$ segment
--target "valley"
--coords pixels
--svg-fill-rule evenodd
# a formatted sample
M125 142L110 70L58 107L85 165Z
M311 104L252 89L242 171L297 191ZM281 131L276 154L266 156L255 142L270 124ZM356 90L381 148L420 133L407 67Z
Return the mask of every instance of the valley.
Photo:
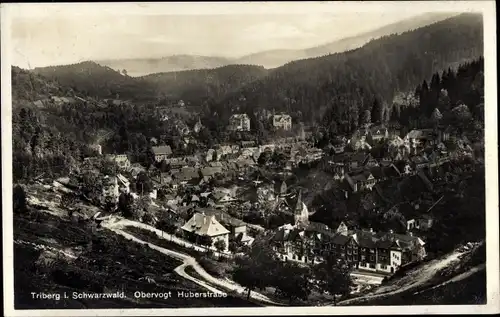
M482 15L473 13L451 14L435 13L391 24L370 32L306 50L271 50L236 59L183 54L157 59L99 60L30 69L12 68L12 134L14 282L16 309L84 309L423 305L486 304L485 70Z

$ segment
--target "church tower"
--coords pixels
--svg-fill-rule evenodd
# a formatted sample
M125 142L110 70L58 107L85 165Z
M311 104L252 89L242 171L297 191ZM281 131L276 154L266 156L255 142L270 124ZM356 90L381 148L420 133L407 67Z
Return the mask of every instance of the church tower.
M283 181L281 185L279 195L282 197L286 195L287 191L287 186L285 181Z
M302 190L299 190L299 191L296 204L294 211L294 215L295 225L302 225L307 226L309 222L309 214L307 206L302 201Z

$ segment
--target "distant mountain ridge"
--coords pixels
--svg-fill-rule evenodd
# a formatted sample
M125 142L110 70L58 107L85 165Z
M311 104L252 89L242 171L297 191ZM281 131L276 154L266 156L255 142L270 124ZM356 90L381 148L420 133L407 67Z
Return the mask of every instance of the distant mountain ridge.
M447 19L459 13L430 13L421 15L408 19L387 25L369 32L337 40L323 45L301 50L272 50L253 54L242 57L236 61L247 64L255 64L262 65L267 68L272 68L281 66L289 62L296 60L318 57L351 50L362 46L370 41L370 40L393 34L398 34L432 24Z
M349 50L360 47L369 41L387 35L396 34L411 30L443 20L457 14L451 13L429 13L384 26L375 30L365 33L338 40L322 45L305 49L278 49L254 53L237 58L230 58L214 56L185 55L175 55L158 58L146 58L106 60L95 61L98 63L118 71L126 70L129 76L137 77L155 73L171 72L178 71L198 69L209 69L223 66L236 64L255 65L262 66L267 69L278 67L295 60L317 57Z
M106 66L118 71L122 71L125 69L129 76L138 77L156 73L173 72L197 69L208 69L217 68L234 63L230 59L222 57L191 55L174 55L160 58L146 58L110 60L95 61L101 65Z
M92 97L152 101L167 98L189 100L197 104L204 99L214 99L217 103L257 107L271 107L284 110L301 109L305 113L327 107L342 94L352 95L354 92L342 92L350 86L364 86L358 96L366 103L373 102L374 95L378 95L380 100L391 101L392 95L395 91L403 91L421 81L440 69L483 55L482 18L481 14L463 14L411 31L407 31L399 35L389 35L373 40L359 48L340 53L331 54L320 57L292 61L276 69L266 69L262 66L248 65L228 65L215 68L159 73L138 77L127 76L109 67L93 62L86 62L70 65L37 68L32 71ZM247 101L240 102L241 97Z

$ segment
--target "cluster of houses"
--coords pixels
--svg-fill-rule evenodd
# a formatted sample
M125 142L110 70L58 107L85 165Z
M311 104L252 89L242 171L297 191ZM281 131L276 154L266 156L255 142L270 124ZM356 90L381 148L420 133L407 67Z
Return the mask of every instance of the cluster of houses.
M354 269L376 272L384 274L392 274L405 265L420 261L425 258L426 254L424 241L412 233L414 229L424 229L432 226L432 219L427 213L419 212L417 205L404 204L396 205L386 213L397 212L402 212L405 217L406 233L395 233L391 230L387 232L375 232L371 230L352 230L342 221L336 231L321 223L309 221L309 217L315 213L310 212L301 198L301 190L296 195L288 191L285 182L275 193L275 207L279 212L293 216L293 221L278 228L272 238L272 246L280 259L284 261L294 261L306 264L315 264L320 263L328 257L332 257Z
M357 132L352 140L346 140L334 146L334 155L327 160L324 169L332 174L335 180L347 182L352 192L367 190L372 190L377 183L389 179L415 175L419 175L426 183L428 178L435 178L431 174L441 166L450 162L452 158L459 156L466 157L472 157L473 150L470 141L465 137L457 139L451 136L449 129L434 129L412 130L403 138L385 128L379 126ZM371 135L373 141L372 144L379 143L385 144L387 151L382 157L375 159L368 151L364 151L364 147L352 146L358 151L348 152L344 149L349 143L358 145L365 144L371 149L371 145L366 142L366 134ZM452 139L454 143L454 150L450 152L445 144Z
M472 144L463 136L458 137L448 128L412 130L403 138L399 137L399 133L380 126L373 126L358 131L353 139L349 140L344 139L330 147L334 154L324 165L324 169L333 174L333 178L346 186L345 194L378 189L377 184L386 180L412 178L411 183L420 180L426 190L432 192L435 186L446 185L447 181L457 177L457 170L463 171L474 166L456 166L452 159L456 157L472 157ZM429 207L416 201L408 201L396 204L383 213L384 218L398 217L404 227L396 233L392 230L385 232L375 232L371 230L350 230L343 221L335 231L324 224L307 221L307 209L297 205L294 209L283 203L285 210L292 211L295 216L295 225L287 224L280 227L275 233L272 240L274 249L282 260L289 260L307 263L319 263L327 257L333 257L353 268L385 274L391 274L408 264L424 259L426 254L424 241L412 233L416 230L427 230L433 226L433 217L429 212L441 199ZM376 143L388 145L389 154L377 159L366 151L356 151L370 148ZM451 141L454 147L453 151L448 151L447 144ZM354 152L347 152L346 147L350 144ZM382 192L377 193L383 197Z
M397 129L380 126L365 126L350 139L343 137L329 147L330 157L326 158L323 150L312 147L302 138L284 138L267 145L259 145L252 141L219 145L202 153L177 157L168 145L152 147L155 161L168 163L168 172L151 175L155 189L150 195L156 199L158 188L167 189L165 200L170 209L194 207L195 211L188 221L179 226L186 237L196 242L209 238L208 244L215 248L222 245L227 252L231 240L250 245L254 240L247 232L248 225L228 211L244 205L260 208L264 203L276 212L290 216L294 223L281 226L275 232L272 240L273 248L281 259L313 264L322 262L327 257L333 257L353 268L386 274L391 274L407 264L422 260L426 256L425 243L411 232L428 229L434 224L428 208L413 202L398 203L383 213L383 217L400 217L405 230L381 232L349 229L343 221L335 231L324 224L308 221L312 214L302 199L302 192L289 192L284 181L279 188L269 189L260 181L254 181L257 200L252 203L230 188L209 188L205 186L211 179L230 174L244 181L248 172L254 170L262 153L280 151L288 158L284 170L290 169L298 164L324 160L323 169L340 183L346 199L350 193L378 191L377 184L387 180L412 178L419 179L431 192L434 185L443 184L451 174L453 152L469 155L472 150L470 142L463 138L454 139L452 132L446 129L412 130L402 138ZM117 197L122 192L128 192L129 181L121 174L106 180L107 187L102 195ZM229 128L233 131L250 131L250 117L246 114L235 114L230 117ZM106 156L134 176L142 169L131 163L126 155L110 155ZM275 128L291 130L291 116L284 114L272 114L272 122ZM383 156L375 158L367 150L384 143L387 149ZM451 139L457 147L450 152L447 145ZM199 119L193 130L200 130L202 125Z

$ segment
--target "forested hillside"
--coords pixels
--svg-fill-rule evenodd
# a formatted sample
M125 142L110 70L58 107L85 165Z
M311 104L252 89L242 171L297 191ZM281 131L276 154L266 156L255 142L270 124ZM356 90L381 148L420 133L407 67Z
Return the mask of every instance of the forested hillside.
M392 34L397 34L422 27L453 16L455 14L449 13L428 13L387 25L369 32L356 35L344 38L318 46L305 49L279 49L260 52L252 54L239 58L236 62L257 65L262 65L267 68L273 68L281 66L289 62L300 59L313 58L330 54L343 52L361 47L368 42L373 39Z
M216 68L163 73L158 73L142 77L131 77L124 73L120 73L112 69L93 62L83 62L77 64L47 67L34 69L33 73L45 76L51 80L55 80L62 85L70 87L92 97L109 98L146 102L176 99L181 99L198 104L204 98L219 98L266 75L267 71L263 67L246 65L233 65Z
M32 72L13 66L12 69L12 98L14 101L25 100L34 101L48 98L52 95L73 95L74 91L67 87L60 86L58 82L51 80Z
M153 87L164 97L178 98L187 101L197 102L201 99L208 97L218 99L222 97L226 94L234 91L243 86L263 77L267 74L267 70L260 66L242 65L231 65L212 69L202 69L177 72L159 73L149 75L140 78Z
M332 126L340 132L349 132L358 126L360 114L373 108L374 103L380 105L380 113L375 114L382 119L387 119L394 96L399 92L414 91L414 87L425 79L429 79L433 73L481 56L483 52L483 39L482 16L475 14L464 14L412 31L397 35L386 36L370 42L361 48L347 52L293 62L276 69L264 78L250 84L219 102L213 102L208 118L215 112L224 117L237 107L251 114L257 107L280 110L284 110L305 121L320 121L326 110L330 111L329 122L323 122L323 126Z
M128 153L134 161L145 162L151 161L151 147L150 138L154 136L159 140L172 146L174 150L181 147L181 137L176 127L178 115L171 115L171 119L163 121L157 111L158 103L154 102L140 105L128 104L117 105L104 103L99 99L92 98L79 91L61 85L40 75L12 67L12 84L13 104L12 111L13 145L13 176L16 181L32 179L42 175L48 176L66 175L78 166L78 162L95 153L94 145L100 144L104 153ZM51 96L64 97L75 97L71 103L56 104L49 100ZM38 105L32 101L47 101Z
M89 61L70 65L44 67L42 68L35 68L33 72L60 83L60 84L77 90L90 97L142 100L152 100L156 99L157 95L156 91L149 85L141 80L120 73L108 67L104 67L94 62Z

